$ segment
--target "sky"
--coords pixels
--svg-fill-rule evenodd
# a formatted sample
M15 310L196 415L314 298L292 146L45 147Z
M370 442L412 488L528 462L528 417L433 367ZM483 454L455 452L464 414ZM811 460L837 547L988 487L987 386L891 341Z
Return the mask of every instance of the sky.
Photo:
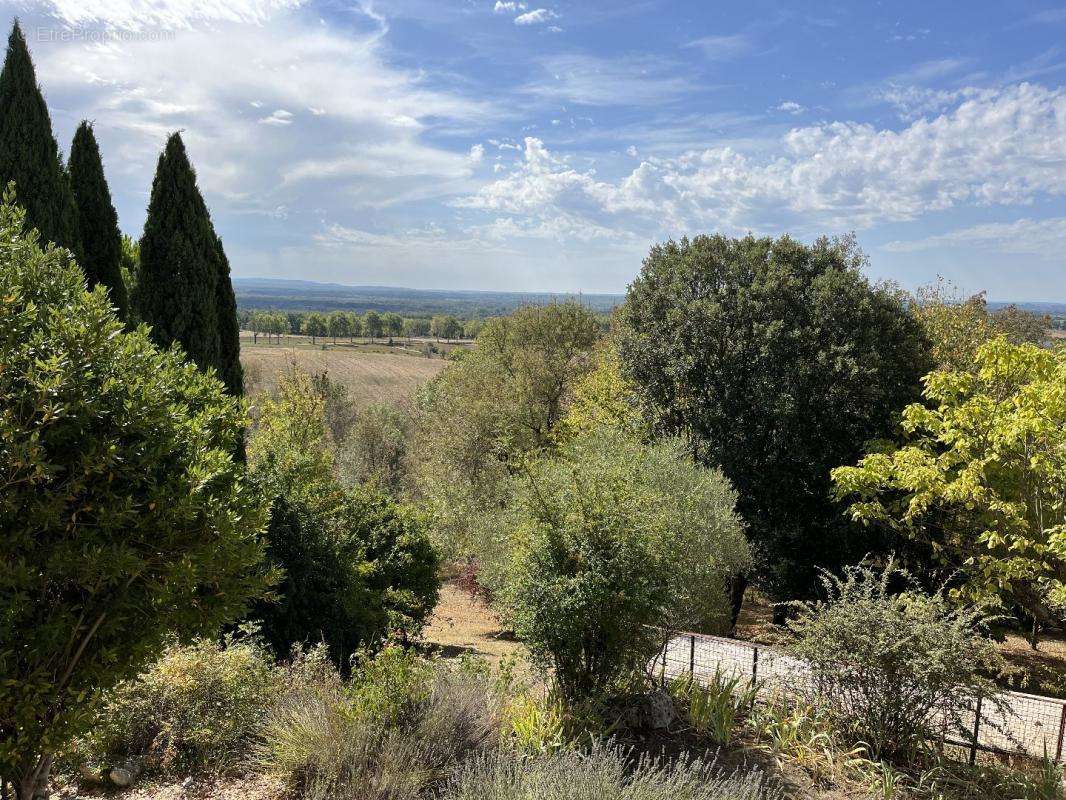
M180 129L235 275L446 289L623 292L654 242L702 233L789 235L804 241L854 232L869 257L868 275L914 288L943 276L965 292L987 291L990 299L1066 302L1066 39L1066 6L1047 2L863 2L584 0L0 0L7 17L20 17L63 150L81 119L93 120L122 229L139 237L156 160L168 133Z

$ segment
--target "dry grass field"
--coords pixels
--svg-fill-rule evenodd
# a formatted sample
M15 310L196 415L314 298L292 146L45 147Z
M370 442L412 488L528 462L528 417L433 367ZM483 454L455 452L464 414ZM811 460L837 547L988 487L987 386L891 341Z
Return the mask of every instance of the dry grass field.
M242 364L245 370L246 386L250 395L275 389L280 374L294 365L310 373L328 372L331 378L347 386L354 401L361 408L375 402L397 402L410 398L418 386L441 371L448 363L438 355L429 359L413 348L360 344L343 344L312 347L300 337L285 337L283 344L266 344L263 337L257 345L242 335Z

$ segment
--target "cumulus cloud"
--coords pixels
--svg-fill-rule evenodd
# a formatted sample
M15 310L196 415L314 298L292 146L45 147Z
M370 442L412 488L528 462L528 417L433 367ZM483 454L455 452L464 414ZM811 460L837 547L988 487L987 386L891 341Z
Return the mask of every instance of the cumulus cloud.
M527 6L524 2L518 2L497 0L493 9L493 12L497 14L506 13L513 13L517 11L525 10Z
M538 8L516 16L513 23L520 26L525 26L542 24L554 19L558 18L559 15L553 10L546 8Z
M548 217L566 210L600 223L604 216L625 215L677 226L730 225L740 229L789 225L838 228L866 228L880 222L913 220L924 214L967 205L1010 205L1066 194L1066 90L1023 84L970 97L936 118L918 120L899 131L850 122L835 122L792 129L779 140L772 156L754 156L726 146L690 151L674 158L643 162L630 174L612 182L600 179L593 171L580 171L550 152L539 139L527 138L521 165L459 202L464 206Z
M794 115L798 115L803 113L806 110L804 106L794 101L784 101L777 106L776 110Z

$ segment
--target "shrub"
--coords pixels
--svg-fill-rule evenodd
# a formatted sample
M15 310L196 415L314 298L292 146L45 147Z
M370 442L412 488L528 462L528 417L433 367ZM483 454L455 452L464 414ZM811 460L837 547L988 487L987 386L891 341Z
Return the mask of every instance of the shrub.
M262 566L266 503L246 480L244 467L237 460L245 418L240 402L228 396L219 380L187 363L179 350L161 351L151 344L145 327L125 334L102 287L86 293L83 275L66 251L39 247L36 232L24 232L24 215L7 196L0 208L0 480L0 750L0 777L15 784L18 797L27 799L42 786L57 746L84 728L90 718L93 698L158 654L171 633L183 636L211 633L244 611L250 597L261 595L270 578Z
M748 564L748 551L739 520L733 510L734 493L720 473L695 466L685 456L680 442L669 441L649 447L611 431L575 439L561 450L560 458L534 463L518 505L513 569L503 598L507 617L528 647L535 664L553 674L565 702L602 699L613 692L625 692L660 647L663 632L652 627L709 627L727 619L726 582Z
M993 644L981 634L981 616L978 610L956 610L941 593L930 595L917 591L914 577L890 563L879 573L864 565L848 568L841 578L823 574L826 602L795 604L799 614L788 623L792 653L810 664L814 687L833 712L838 730L851 742L863 742L874 757L894 759L910 758L926 740L937 738L945 722L948 734L966 739L970 734L963 719L978 697L996 703L997 687L982 674L996 674L1001 660ZM889 590L894 579L908 588L898 594Z
M407 414L399 408L389 404L375 403L354 415L345 439L341 442L342 448L339 459L342 473L346 480L358 484L370 483L394 495L398 494L405 479L409 424Z
M372 660L360 659L357 673L350 688L335 680L306 685L285 694L270 712L262 730L259 762L268 772L283 777L307 797L344 800L414 800L443 783L450 771L468 755L481 748L495 746L499 725L496 697L483 675L440 662L430 664L396 648L388 648Z
M242 766L256 734L260 720L284 684L282 671L274 666L273 656L256 640L227 638L222 644L203 639L189 646L170 645L159 659L136 678L119 685L106 695L91 733L77 745L77 755L86 763L104 768L132 758L142 762L148 771L171 775L200 770L231 771Z
M437 575L438 558L429 541L421 517L372 487L344 488L334 476L334 461L326 436L326 403L316 383L305 373L294 370L281 380L277 396L264 404L259 424L249 446L249 460L256 475L276 499L266 537L268 557L285 571L274 597L257 605L251 617L262 623L263 634L278 652L288 652L294 644L323 640L341 667L358 648L381 642L391 631L416 632L436 604L439 583Z
M531 797L540 800L766 800L779 796L776 791L768 789L761 775L755 771L727 775L716 772L713 764L692 757L671 761L647 757L634 760L627 751L611 745L597 744L585 752L566 748L545 756L518 756L505 752L487 752L466 762L444 792L445 800L526 800Z

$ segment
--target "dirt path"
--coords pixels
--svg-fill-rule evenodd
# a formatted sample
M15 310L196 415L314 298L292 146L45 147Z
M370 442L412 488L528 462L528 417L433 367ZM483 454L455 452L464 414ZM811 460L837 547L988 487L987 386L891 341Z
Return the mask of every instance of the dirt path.
M445 583L441 588L440 599L433 615L423 632L423 637L426 643L437 648L446 656L456 656L467 653L483 656L494 666L498 664L501 658L522 652L522 646L502 627L496 614L480 598L474 598L451 583Z

